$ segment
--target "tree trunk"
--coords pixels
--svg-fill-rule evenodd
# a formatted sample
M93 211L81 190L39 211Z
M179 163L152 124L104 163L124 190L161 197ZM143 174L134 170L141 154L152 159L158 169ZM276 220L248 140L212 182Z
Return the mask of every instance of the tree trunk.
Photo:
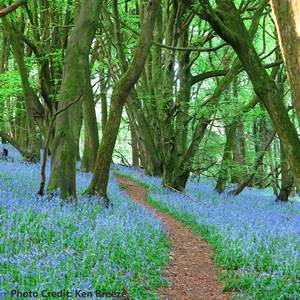
M2 34L1 38L2 40L0 60L0 74L4 73L7 69L8 65L9 51L9 45L7 37L3 34Z
M213 113L216 112L219 101L222 94L231 83L240 71L241 65L239 59L235 59L233 63L231 68L227 70L219 72L209 72L202 74L197 75L192 77L192 85L200 81L205 79L210 74L215 74L212 76L224 76L217 86L212 96L206 101L206 105L211 107L210 115L203 117L198 123L193 131L192 140L188 148L183 157L180 161L181 166L181 170L186 173L192 168L193 158L198 151L199 145L205 134L206 129L212 120ZM252 23L249 30L249 34L252 40L255 34L258 29L259 21L262 14L258 13L253 16ZM242 111L246 109L246 107L242 107ZM207 7L207 3L203 6Z
M137 96L136 92L133 91L127 100L128 108L128 114L132 115L130 118L137 121L138 124L136 132L139 134L139 143L141 151L140 152L143 156L144 166L147 174L154 176L162 176L162 165L160 157L160 153L155 143L154 138L155 133L151 130L150 126L145 117L142 110L141 104Z
M101 130L103 134L106 126L108 112L107 111L107 93L108 89L106 80L104 79L105 71L104 73L104 68L101 68L101 72L99 73L100 79L99 78L100 92L101 110Z
M85 69L88 71L86 75L87 76L86 81L87 84L86 89L86 94L83 98L83 117L85 133L84 138L84 150L80 170L86 172L92 172L95 166L95 164L99 142L98 130L97 121L94 102L93 92L91 84L90 71L88 64Z
M218 177L215 189L218 193L220 193L224 192L226 184L229 180L230 175L229 172L230 168L228 164L232 162L232 151L235 134L236 124L234 123L229 126L229 128L225 127L226 137L226 144L225 144L223 156L221 166Z
M134 127L132 123L133 122L129 122L131 135L131 140L132 158L132 166L136 168L139 168L139 153L138 144L137 135Z
M6 7L2 9L0 9L0 17L3 17L8 14L15 10L22 5L26 3L26 0L18 0L14 2Z
M267 125L266 118L265 116L261 116L258 121L257 124L254 124L254 130L255 148L256 156L259 156L264 146L264 141L267 139L268 135ZM262 161L262 163L259 167L257 171L257 173L254 179L253 186L257 186L261 189L265 187L265 176L266 178L265 172L264 161Z
M107 189L110 165L112 160L112 156L119 129L124 104L132 89L138 80L141 74L148 56L148 52L152 42L152 36L157 9L160 4L160 0L150 0L144 17L139 41L131 64L126 72L116 84L113 90L111 101L109 114L102 139L98 150L96 164L92 180L88 189L88 193L92 194L95 193L104 198L104 203L106 207L109 206L109 200L107 194Z
M300 72L300 4L299 0L271 0L271 5L276 26L281 50L285 63L289 80L291 86L291 90L293 95L294 105L299 119L300 117L300 86L299 82Z
M175 126L173 125L171 120L173 112L169 111L169 116L168 124L164 124L165 127L171 127L169 130L165 129L165 143L161 145L164 153L163 165L164 169L163 174L163 185L167 187L169 186L177 190L181 191L184 189L190 173L190 168L183 164L182 161L183 157L187 150L188 144L188 126L190 117L189 114L189 106L191 95L191 87L192 89L190 66L189 67L190 59L190 52L184 52L179 54L179 75L180 89L176 98L174 105L177 109L176 114L176 120L174 120ZM189 36L187 28L179 39L179 47L188 47Z
M101 0L86 0L82 2L79 16L75 26L70 35L67 48L64 66L59 105L58 110L62 109L81 96L88 100L86 93L87 81L91 79L87 77L87 68L89 68L89 55L91 46L97 27L101 4ZM79 136L78 133L80 124L81 110L81 100L59 115L56 120L55 134L52 151L51 172L50 178L48 186L48 191L52 191L56 189L60 189L60 196L62 199L71 198L76 199L76 183L75 185L77 149Z
M231 183L240 183L242 177L246 171L246 147L245 130L243 122L243 118L237 117L235 120L234 142L232 145L232 155L233 161L235 165L235 172L232 172L231 177ZM233 95L236 99L239 97L238 92L238 77L236 77L233 82ZM242 112L247 112L250 107L254 106L257 102L252 99L242 107Z
M30 152L33 154L32 159L35 162L39 160L40 155L40 151L38 138L35 121L36 120L40 121L40 125L44 114L44 109L29 82L29 72L25 63L24 52L24 46L19 33L16 27L6 19L4 18L2 22L6 26L9 40L16 63L17 63L21 81L24 98L26 114L26 120L28 135L29 145L28 147Z
M283 150L284 148L281 142L280 147L280 155L281 175L281 186L279 194L277 198L278 200L286 202L288 200L292 190L294 182L293 178L290 173L288 164Z

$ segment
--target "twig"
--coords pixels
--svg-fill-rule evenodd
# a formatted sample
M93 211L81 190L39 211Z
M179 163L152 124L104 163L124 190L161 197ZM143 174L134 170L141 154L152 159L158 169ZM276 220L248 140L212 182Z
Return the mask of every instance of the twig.
M118 154L117 157L120 158L123 164L128 167L131 167L130 163L128 161L124 155L115 149L114 151Z

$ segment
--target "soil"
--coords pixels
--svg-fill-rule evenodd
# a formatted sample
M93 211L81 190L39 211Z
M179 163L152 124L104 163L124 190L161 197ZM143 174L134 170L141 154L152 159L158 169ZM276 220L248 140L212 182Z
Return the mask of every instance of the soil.
M137 203L142 205L147 209L152 211L162 222L166 228L172 245L169 262L164 275L170 283L169 287L156 291L161 299L174 299L183 300L187 299L196 300L207 300L230 299L230 294L223 292L223 284L217 280L218 269L214 266L212 259L212 251L207 243L194 234L190 229L186 228L183 224L164 212L156 211L146 200L146 192L145 188L126 178L117 176L117 178L121 186L125 188L130 197Z

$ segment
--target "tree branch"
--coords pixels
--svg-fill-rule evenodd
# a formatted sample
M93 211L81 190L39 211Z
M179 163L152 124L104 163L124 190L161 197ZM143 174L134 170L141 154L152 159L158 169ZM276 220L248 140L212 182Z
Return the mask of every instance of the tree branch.
M11 12L15 10L22 5L26 3L26 0L19 0L6 7L0 10L0 17L3 17Z
M191 82L192 86L193 85L199 82L207 79L213 77L217 77L226 75L229 70L227 69L223 69L225 70L221 70L209 71L201 73L192 77Z

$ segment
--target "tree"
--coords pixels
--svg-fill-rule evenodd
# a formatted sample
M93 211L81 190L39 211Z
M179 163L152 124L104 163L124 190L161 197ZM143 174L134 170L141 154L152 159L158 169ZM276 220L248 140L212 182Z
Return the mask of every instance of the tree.
M281 101L278 89L275 83L265 69L260 60L238 11L232 1L224 0L216 0L217 6L215 11L207 1L203 0L201 2L204 12L204 17L221 37L232 46L244 67L253 85L253 87L258 97L265 107L272 120L275 129L281 141L284 146L284 150L292 172L297 187L300 188L300 142L295 127L291 121L283 102Z
M144 167L147 174L161 176L164 186L179 190L184 189L190 175L212 177L217 180L216 190L223 192L229 183L237 184L240 191L247 186L265 187L271 185L279 198L286 201L293 184L299 187L300 163L297 110L297 64L298 52L295 1L282 1L272 0L273 18L267 0L244 1L200 0L198 6L192 1L73 1L69 0L37 1L12 1L10 6L0 3L4 9L0 15L0 78L1 82L0 101L0 136L18 149L26 160L38 161L40 148L49 149L42 166L47 156L51 156L51 169L48 192L59 189L61 198L76 198L76 161L81 159L80 171L95 172L87 192L104 197L105 206L109 205L107 187L110 164L113 156L129 164L131 154L133 165ZM275 130L278 137L266 148L270 134ZM122 141L122 149L114 149L118 141ZM269 34L277 28L278 36ZM284 69L280 48L286 65ZM44 171L42 186L46 183ZM23 4L24 9L16 9Z
M60 110L82 95L84 101L90 101L89 90L86 88L90 85L89 70L89 55L91 46L98 24L98 20L102 1L98 0L86 0L82 2L79 16L75 26L70 34L64 64L59 104L58 109ZM52 152L51 169L51 173L48 188L50 192L56 189L60 189L60 198L65 199L70 197L76 199L76 161L80 130L80 115L82 104L80 101L59 115L56 120L55 135Z
M147 58L149 49L152 43L152 35L158 8L161 2L157 0L150 0L144 14L139 41L135 51L134 57L129 67L114 87L111 99L109 114L101 142L98 150L96 164L92 180L88 189L88 193L91 194L95 193L102 197L103 197L105 206L109 206L109 200L107 194L107 188L109 175L109 171L113 152L119 129L124 104L132 89L138 80L141 74Z

